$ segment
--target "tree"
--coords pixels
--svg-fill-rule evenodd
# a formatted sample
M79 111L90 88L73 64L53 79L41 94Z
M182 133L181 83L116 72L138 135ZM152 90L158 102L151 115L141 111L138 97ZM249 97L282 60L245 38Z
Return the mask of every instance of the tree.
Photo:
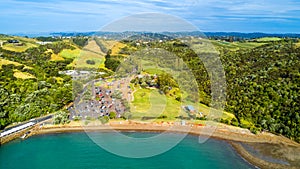
M99 116L98 119L102 124L105 124L109 122L109 117L107 116Z
M69 113L65 111L59 110L61 111L56 112L54 116L53 123L56 124L65 124L70 122L69 117Z
M111 119L115 119L116 117L116 112L110 112L109 117Z

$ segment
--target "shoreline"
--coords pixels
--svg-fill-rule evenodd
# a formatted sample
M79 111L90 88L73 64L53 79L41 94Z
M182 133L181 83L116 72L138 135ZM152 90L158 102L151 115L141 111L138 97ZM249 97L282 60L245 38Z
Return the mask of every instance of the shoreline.
M79 132L90 132L94 131L109 132L118 131L149 132L165 132L184 133L197 136L204 136L204 138L212 138L226 141L236 152L239 155L249 163L255 167L264 168L284 169L291 168L297 168L292 166L275 163L272 163L259 158L253 155L244 148L240 143L265 143L277 145L278 144L284 144L288 146L295 146L300 147L300 145L297 143L284 137L275 135L268 133L261 133L256 135L247 130L236 127L224 125L212 126L184 125L186 126L171 124L173 123L147 123L137 122L120 121L116 122L111 122L107 124L103 125L98 123L96 124L91 124L86 126L82 126L80 122L71 122L70 124L62 125L46 125L41 127L37 127L33 128L28 136L29 137L36 135L51 134L56 133Z

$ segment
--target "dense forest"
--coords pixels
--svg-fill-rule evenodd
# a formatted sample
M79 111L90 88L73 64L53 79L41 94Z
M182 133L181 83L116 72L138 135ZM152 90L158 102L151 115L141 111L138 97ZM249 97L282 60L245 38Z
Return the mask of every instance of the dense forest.
M300 123L300 100L299 96L300 86L300 48L296 48L292 41L286 41L272 42L266 45L245 51L232 52L224 50L221 58L225 67L228 88L227 89L227 110L234 113L238 119L240 126L248 128L254 127L259 130L267 130L274 133L282 134L299 142L300 140L300 128L298 127Z
M73 48L69 44L62 42L52 44L42 45L38 47L29 48L24 52L17 52L5 50L0 48L1 59L13 61L18 63L21 65L9 64L3 64L0 70L0 129L2 129L9 124L15 122L19 122L50 113L52 113L59 110L72 100L72 84L71 77L65 75L59 74L59 71L65 70L67 65L73 61L70 59L66 59L62 61L50 61L51 55L50 48L54 53L58 53L63 49ZM16 72L30 73L33 77L24 79L20 78L17 78L13 75Z

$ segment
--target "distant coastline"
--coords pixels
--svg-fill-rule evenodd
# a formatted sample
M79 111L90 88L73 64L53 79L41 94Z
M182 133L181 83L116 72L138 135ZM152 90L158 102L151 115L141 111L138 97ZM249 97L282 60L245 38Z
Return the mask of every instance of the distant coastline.
M285 37L294 38L300 38L300 33L287 32L285 33L277 33L257 32L210 32L212 31L206 32L196 31L192 31L190 32L159 32L162 34L174 36L177 36L178 34L196 36L200 36L204 35L208 37L223 36L232 36L249 39L259 38L266 37L274 37L287 38ZM68 31L64 32L40 32L20 33L9 33L9 35L14 36L26 36L32 38L44 36L42 37L49 37L54 36L61 37L82 36L114 36L119 34L123 34L124 32L115 32L95 31L80 32L76 31ZM134 33L145 33L143 32L131 32Z

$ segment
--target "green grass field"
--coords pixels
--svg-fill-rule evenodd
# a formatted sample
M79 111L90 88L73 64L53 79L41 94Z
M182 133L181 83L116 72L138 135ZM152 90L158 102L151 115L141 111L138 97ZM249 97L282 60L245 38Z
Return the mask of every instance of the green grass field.
M139 89L134 92L134 101L131 102L131 110L134 119L142 119L142 117L150 117L157 118L160 116L164 115L168 118L162 119L165 120L174 120L182 113L181 108L181 102L179 102L170 97L161 94L155 89Z
M38 42L34 39L32 39L23 37L7 36L0 36L0 42L4 43L3 44L2 48L6 50L8 50L18 52L22 52L28 49L29 48L33 47L37 47L39 45L35 42ZM7 39L8 40L10 39L14 39L19 40L20 43L18 44L14 44L6 43Z
M242 49L249 49L261 46L267 43L248 42L230 42L216 41L212 40L214 41L211 41L213 45L214 45L216 49L223 48L224 48L234 51Z
M165 71L155 68L148 68L143 71L149 74L160 74L165 73Z
M73 59L78 57L80 54L81 50L77 48L73 50L69 49L64 49L59 53L59 57L60 56L64 58L73 58Z
M130 107L132 114L133 119L140 120L144 117L150 117L157 118L153 121L172 121L176 120L178 116L189 117L187 113L182 109L182 106L191 105L199 112L203 112L201 113L213 119L216 118L220 118L230 120L235 117L232 113L230 113L223 111L217 111L214 109L202 104L189 102L188 101L182 102L177 101L172 97L164 95L159 93L157 89L137 89L134 93L134 100L131 102ZM201 120L192 120L193 122L202 124ZM164 115L168 118L160 119L157 117Z
M265 37L256 39L258 42L262 42L275 41L279 41L283 39L276 37Z
M96 41L90 41L88 45L83 48L85 49L82 50L78 48L77 48L73 50L69 49L65 49L60 52L56 58L55 56L52 58L56 59L65 58L70 58L74 59L72 63L69 66L76 68L82 69L87 68L94 68L96 69L100 67L103 68L105 68L104 61L105 63L105 58L103 53L102 53L100 49L95 42ZM89 60L93 61L96 63L94 64L88 64L87 61Z
M28 49L29 48L33 47L37 47L38 45L30 43L22 43L22 46L20 46L13 44L9 44L7 43L3 45L3 49L17 52L22 52Z

